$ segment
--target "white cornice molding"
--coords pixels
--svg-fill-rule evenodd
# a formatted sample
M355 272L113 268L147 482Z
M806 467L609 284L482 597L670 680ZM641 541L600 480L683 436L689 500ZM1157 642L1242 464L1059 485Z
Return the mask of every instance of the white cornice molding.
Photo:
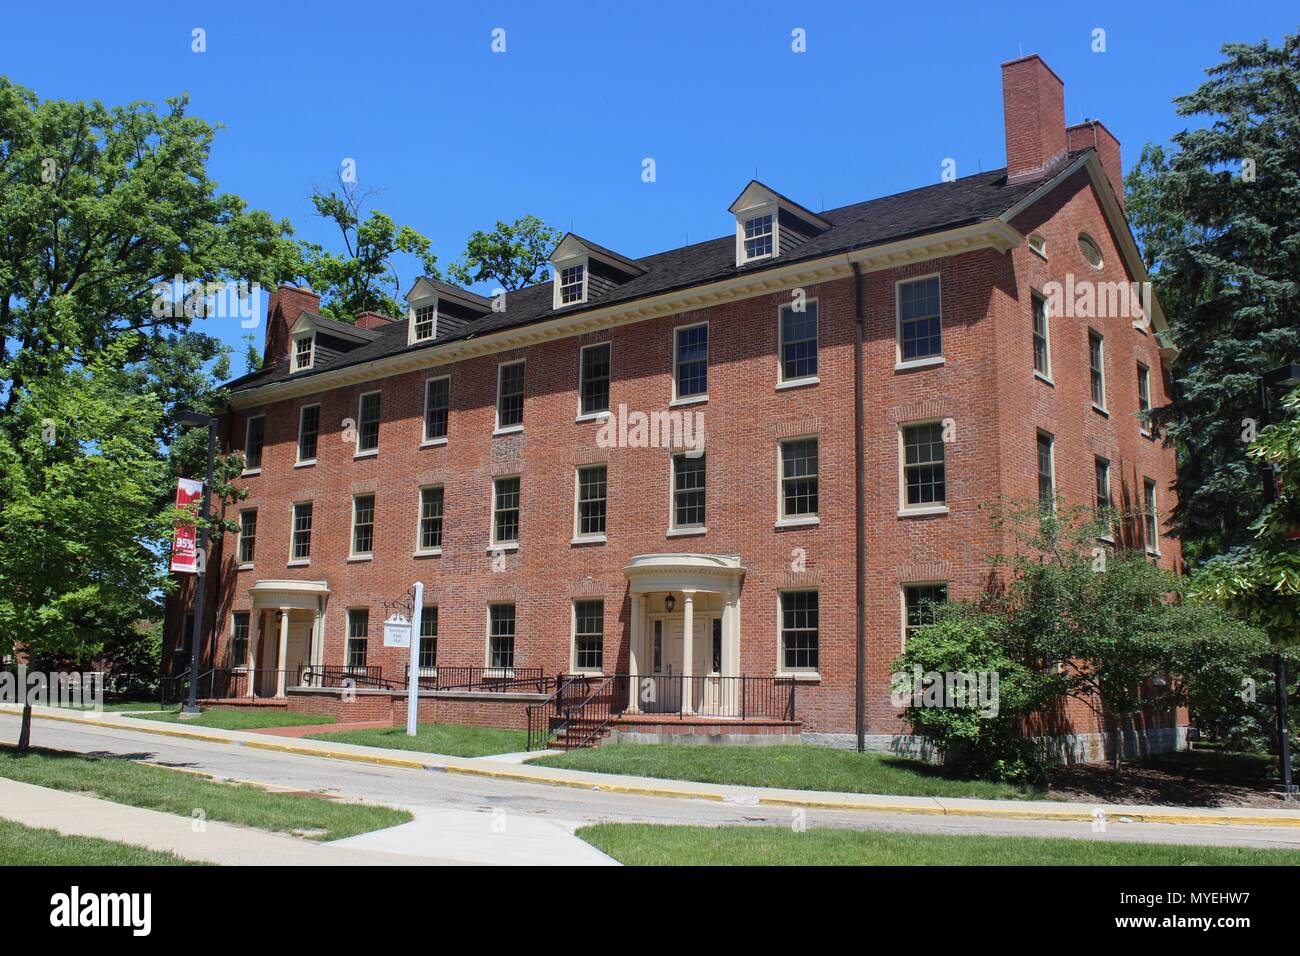
M231 394L231 408L242 409L317 393L567 337L749 298L850 276L855 262L863 272L877 271L911 263L991 248L1003 254L1023 242L1025 238L1005 221L994 218L942 231L810 260L795 262L644 298L563 315L528 325L377 358L366 363L324 370L304 378L288 379Z

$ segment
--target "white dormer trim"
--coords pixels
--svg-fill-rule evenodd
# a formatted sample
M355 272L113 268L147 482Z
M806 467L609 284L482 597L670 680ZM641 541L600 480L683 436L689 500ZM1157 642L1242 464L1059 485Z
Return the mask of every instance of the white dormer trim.
M420 342L432 341L437 335L439 304L439 297L437 295L408 300L408 345ZM417 320L420 314L425 309L431 310L432 327L429 336L417 336Z
M781 250L780 221L782 211L807 223L815 230L824 230L830 228L830 223L818 215L795 203L755 180L749 183L728 209L736 216L736 263L738 267L754 262L778 258ZM771 250L754 255L748 255L746 248L746 224L766 216L771 216Z
M585 304L589 299L590 256L584 252L580 254L570 254L563 257L553 257L553 309L557 310L561 308ZM564 285L565 271L577 267L581 267L580 298L562 301L562 289ZM557 254L561 251L557 248Z
M291 374L310 370L314 367L316 355L316 327L309 317L307 313L303 313L290 329L290 340L289 362ZM306 362L300 365L299 343L305 341L310 343Z

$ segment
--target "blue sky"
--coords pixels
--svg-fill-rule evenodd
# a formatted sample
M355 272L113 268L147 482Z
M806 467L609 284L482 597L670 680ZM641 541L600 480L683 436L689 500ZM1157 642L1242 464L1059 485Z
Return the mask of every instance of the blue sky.
M26 3L9 9L0 39L0 71L46 98L96 98L111 104L190 92L194 114L226 126L216 140L211 170L223 189L294 223L300 236L333 245L335 236L310 210L312 185L330 187L343 158L355 158L361 186L379 191L370 204L429 236L443 264L458 258L469 232L528 212L633 257L728 233L734 227L725 208L753 175L816 211L935 182L948 156L961 176L1004 165L999 63L1023 53L1039 52L1065 81L1067 120L1100 117L1122 142L1126 169L1147 141L1164 141L1184 125L1169 101L1197 86L1224 41L1278 40L1298 22L1284 4L1142 3L1041 4L1030 18L1005 18L996 4L832 2L474 3L173 3ZM210 320L210 329L234 344L243 332L233 320ZM792 53L792 29L806 30L807 53ZM206 53L191 52L193 29L206 30ZM493 29L505 29L506 53L490 50ZM657 181L642 182L642 160L655 159ZM1096 28L1105 30L1105 53L1091 51ZM415 276L409 261L403 270L404 290Z

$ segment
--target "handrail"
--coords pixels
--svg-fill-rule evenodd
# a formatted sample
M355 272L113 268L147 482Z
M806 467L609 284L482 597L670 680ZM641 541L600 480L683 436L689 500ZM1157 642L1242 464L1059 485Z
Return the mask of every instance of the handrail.
M550 725L551 716L559 717L563 706L560 702L563 695L575 684L580 682L585 685L588 679L586 675L568 675L560 674L555 677L556 690L542 702L528 706L526 710L528 726L527 750L544 749L551 736L564 728L567 724Z

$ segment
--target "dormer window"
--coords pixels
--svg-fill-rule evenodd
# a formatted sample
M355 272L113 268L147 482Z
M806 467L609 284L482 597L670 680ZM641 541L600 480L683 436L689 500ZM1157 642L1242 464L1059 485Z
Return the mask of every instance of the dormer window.
M414 318L414 341L421 341L433 338L435 334L435 324L436 310L434 305L430 304L416 308Z
M314 343L314 334L300 335L295 340L293 371L299 371L310 369L313 363Z
M773 252L773 217L770 213L747 219L743 222L744 236L744 261L750 261L771 256Z
M586 267L584 262L569 266L561 267L560 272L559 297L561 305L582 303L586 297Z
M831 228L830 222L762 184L752 180L730 206L728 210L736 216L736 264L739 268L747 264L788 255L801 244Z

